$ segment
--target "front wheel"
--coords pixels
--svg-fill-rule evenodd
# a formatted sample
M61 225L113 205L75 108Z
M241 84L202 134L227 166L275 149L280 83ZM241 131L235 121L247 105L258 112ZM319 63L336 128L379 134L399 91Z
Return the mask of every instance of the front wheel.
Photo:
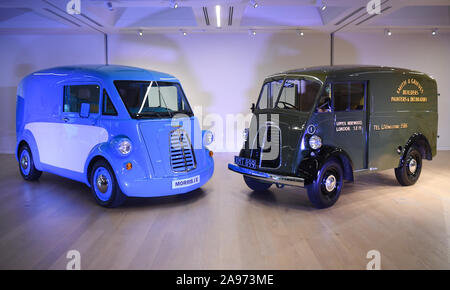
M419 178L421 172L422 164L422 158L421 154L418 149L413 146L408 149L408 150L401 165L397 168L395 168L395 176L399 183L403 186L409 186L415 184Z
M335 204L339 197L342 189L343 183L343 173L342 166L335 159L331 159L326 162L322 167L318 173L316 179L310 184L306 186L307 190L308 197L312 204L317 208L326 208L331 206Z
M271 186L273 184L269 183L261 182L256 179L249 177L244 175L244 180L247 186L254 191L259 192L268 190Z
M126 199L126 197L119 188L114 172L109 164L104 160L98 160L94 165L92 169L90 178L91 184L91 190L98 204L105 207L117 207L124 203Z
M28 145L27 144L20 146L18 157L19 155L19 166L20 172L23 178L28 181L38 180L43 172L36 169L31 151Z

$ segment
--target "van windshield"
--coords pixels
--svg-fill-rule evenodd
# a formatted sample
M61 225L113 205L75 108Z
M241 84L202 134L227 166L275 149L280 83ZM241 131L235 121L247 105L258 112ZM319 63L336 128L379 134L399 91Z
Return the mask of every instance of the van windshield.
M264 84L262 89L258 104L258 109L267 109L276 108L294 110L304 112L308 112L312 110L316 97L321 87L320 82L303 79L281 79L267 82Z
M120 96L128 111L133 118L152 118L171 117L177 114L185 114L189 116L193 116L192 111L181 88L180 84L168 82L144 81L115 81L114 83Z

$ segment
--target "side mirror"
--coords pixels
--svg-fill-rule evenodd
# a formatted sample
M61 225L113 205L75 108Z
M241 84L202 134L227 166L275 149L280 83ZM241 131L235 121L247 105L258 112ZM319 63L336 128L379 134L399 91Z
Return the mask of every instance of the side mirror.
M79 114L81 118L88 118L90 113L90 104L88 103L82 103L81 105L80 112Z
M255 108L255 103L252 103L251 108L252 114L254 112Z

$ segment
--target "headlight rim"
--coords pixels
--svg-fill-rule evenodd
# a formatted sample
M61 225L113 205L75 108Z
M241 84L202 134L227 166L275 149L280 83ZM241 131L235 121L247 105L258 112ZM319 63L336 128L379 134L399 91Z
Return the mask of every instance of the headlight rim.
M203 139L202 137L203 144L204 146L208 146L212 144L214 141L214 135L212 131L208 130L204 130L203 133ZM210 137L210 141L206 142L207 136L209 135Z
M133 144L131 140L127 137L120 137L122 138L118 138L113 141L115 150L116 151L118 155L123 156L121 157L129 156L133 150ZM125 153L119 148L123 145L122 144L126 142L129 144L129 148L128 152L125 152Z
M316 150L320 149L323 146L322 139L321 137L315 134L313 135L311 135L308 140L308 144L311 149ZM314 142L315 139L315 142L319 142L318 143L312 143L312 141Z

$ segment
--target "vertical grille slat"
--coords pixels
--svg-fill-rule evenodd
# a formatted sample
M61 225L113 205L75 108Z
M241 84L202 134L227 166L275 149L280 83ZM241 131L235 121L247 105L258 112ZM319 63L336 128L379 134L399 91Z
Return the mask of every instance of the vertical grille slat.
M258 130L257 136L255 137L254 144L256 144L256 148L252 149L250 157L254 159L258 160L260 168L272 168L272 169L280 167L281 163L281 152L282 148L281 143L281 131L279 127L270 123ZM270 142L272 150L274 148L278 148L277 156L271 156L275 158L270 158L270 150L264 149L264 144L260 144L259 140Z
M188 135L184 129L178 129L171 132L169 137L170 143L170 157L172 170L175 172L187 172L192 170L196 168L196 162L194 152Z

